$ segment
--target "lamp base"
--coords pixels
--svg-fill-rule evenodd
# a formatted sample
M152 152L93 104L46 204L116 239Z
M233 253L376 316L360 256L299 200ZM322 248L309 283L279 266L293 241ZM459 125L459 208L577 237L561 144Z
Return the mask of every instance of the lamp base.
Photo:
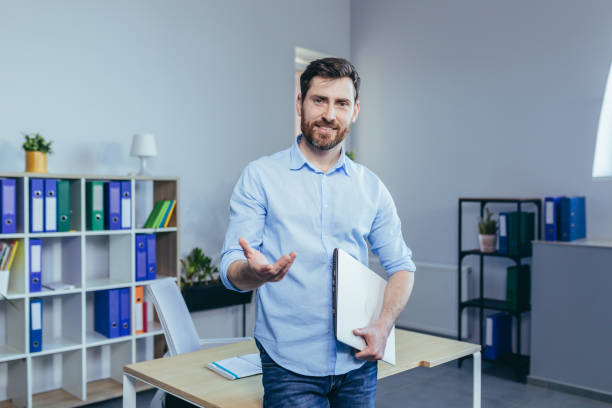
M135 175L140 176L151 176L151 174L147 167L146 162L146 157L142 156L139 156L140 162L140 167L138 173Z

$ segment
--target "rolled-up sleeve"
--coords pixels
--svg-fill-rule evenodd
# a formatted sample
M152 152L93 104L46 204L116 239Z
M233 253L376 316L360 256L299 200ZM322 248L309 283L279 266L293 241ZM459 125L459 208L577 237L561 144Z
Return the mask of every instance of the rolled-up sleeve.
M371 250L375 255L379 257L381 264L384 268L388 277L399 270L416 271L416 267L412 259L412 252L406 244L403 238L401 230L401 222L392 198L385 186L381 182L378 197L378 209L368 238Z
M219 270L221 280L225 287L234 291L245 292L235 287L227 277L227 270L232 263L239 260L246 260L244 253L237 240L242 237L248 241L250 246L257 249L261 246L263 231L267 210L265 195L254 163L250 163L243 171L234 188L230 202L230 212L229 223L222 250Z

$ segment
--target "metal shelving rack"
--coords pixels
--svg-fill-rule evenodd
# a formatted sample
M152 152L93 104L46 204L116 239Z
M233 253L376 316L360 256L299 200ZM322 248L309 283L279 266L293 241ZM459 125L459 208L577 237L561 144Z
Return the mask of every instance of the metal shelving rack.
M463 204L479 204L481 217L484 217L485 209L488 204L506 204L515 205L520 218L520 214L524 212L524 206L535 206L536 212L535 223L537 239L541 239L541 199L535 198L518 199L514 198L459 198L458 203L458 299L461 299L462 289L462 264L464 259L469 256L479 256L479 297L459 302L458 313L458 340L461 340L462 313L465 308L475 308L479 310L479 330L480 344L484 347L484 309L493 310L511 313L516 319L516 336L517 352L495 360L486 360L492 363L506 366L514 370L517 381L525 381L529 370L529 355L521 354L521 326L522 314L531 311L531 305L520 308L514 308L504 300L486 298L484 294L484 258L489 257L505 258L512 260L519 267L524 264L524 260L530 257L521 254L519 241L519 256L513 256L497 253L484 253L477 249L464 250L462 244L462 222ZM521 236L521 224L519 220L517 239Z
M149 311L148 332L136 334L132 323L129 335L113 338L107 338L93 330L93 291L123 287L130 288L132 306L136 286L144 286L152 281L135 281L135 233L152 233L156 235L157 257L157 278L172 277L179 280L179 207L178 204L167 228L144 229L135 224L147 210L138 205L166 199L179 199L179 178L104 175L11 173L0 173L0 178L15 178L17 182L17 234L0 234L0 240L16 240L20 242L10 276L7 300L0 298L0 408L27 407L74 407L122 396L122 366L162 356L165 343L162 327L153 311ZM85 197L86 183L92 180L130 180L132 185L132 229L91 231L86 229L85 214ZM29 233L29 181L34 178L49 178L69 180L71 188L71 223L69 232ZM51 291L29 292L29 241L33 238L43 239L43 281L61 280L74 285L75 289ZM32 353L29 349L29 305L32 298L43 298L43 338L42 351ZM131 306L132 322L137 314ZM149 388L144 383L139 389ZM143 195L138 194L140 190L147 192Z

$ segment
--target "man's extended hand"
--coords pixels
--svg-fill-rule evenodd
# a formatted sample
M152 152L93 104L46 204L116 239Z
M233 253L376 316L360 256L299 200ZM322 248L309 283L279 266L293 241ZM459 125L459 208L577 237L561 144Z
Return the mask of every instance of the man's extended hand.
M253 276L250 276L262 284L266 282L276 282L281 280L288 272L296 257L295 251L287 255L284 255L275 262L272 265L261 252L250 247L247 241L243 238L239 238L239 243L243 250L247 260L249 273Z
M354 354L356 358L368 361L374 361L381 360L383 357L389 332L390 331L379 324L375 323L367 327L353 330L353 334L363 337L366 343L366 347L362 350Z

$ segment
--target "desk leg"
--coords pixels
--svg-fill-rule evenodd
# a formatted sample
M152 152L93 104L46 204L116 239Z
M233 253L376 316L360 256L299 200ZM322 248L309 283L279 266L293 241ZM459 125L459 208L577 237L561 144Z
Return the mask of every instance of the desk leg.
M481 408L481 352L477 352L473 354L473 408Z
M136 398L135 379L132 377L124 373L123 378L123 408L136 408Z

